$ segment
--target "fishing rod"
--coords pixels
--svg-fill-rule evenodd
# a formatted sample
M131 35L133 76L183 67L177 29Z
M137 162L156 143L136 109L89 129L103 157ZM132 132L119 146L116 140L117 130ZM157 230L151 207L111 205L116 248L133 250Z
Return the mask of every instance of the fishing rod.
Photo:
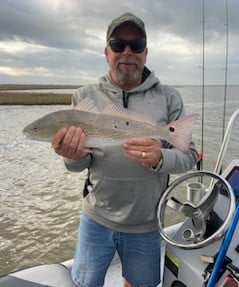
M205 0L202 0L202 105L201 112L202 116L201 127L201 150L199 153L199 162L197 166L198 170L203 170L203 166L204 146L204 128L205 106ZM228 74L228 58L229 36L229 25L228 6L228 2L229 1L225 0L225 17L226 37L225 58L225 67L224 86L223 113L222 134L222 143L225 135L226 123L226 110L227 96L227 92L228 84L227 86ZM221 171L220 169L219 174L223 173L222 172L222 165L221 167ZM218 164L217 162L216 165Z
M223 114L222 133L222 145L224 140L225 135L226 123L226 112L227 94L227 87L228 69L228 55L229 37L229 26L228 7L228 2L229 1L225 0L225 16L226 22L225 20L226 33L226 37L225 56L225 74L224 79L225 77L224 84L224 89L223 108ZM215 167L217 170L219 174L221 174L223 170L223 166L221 162L220 170L217 166L218 164L218 160L215 165Z
M222 138L222 142L224 137L225 131L225 127L226 111L227 93L227 83L228 65L228 51L229 33L229 25L228 8L228 2L229 1L225 0L225 13L226 21L225 25L226 27L226 40L225 57L225 74L224 91L224 100L223 117L223 123Z
M201 112L202 116L201 123L201 150L198 155L199 155L199 161L197 166L198 170L203 170L203 163L204 145L204 117L205 111L204 113L205 107L205 0L202 0L202 105Z

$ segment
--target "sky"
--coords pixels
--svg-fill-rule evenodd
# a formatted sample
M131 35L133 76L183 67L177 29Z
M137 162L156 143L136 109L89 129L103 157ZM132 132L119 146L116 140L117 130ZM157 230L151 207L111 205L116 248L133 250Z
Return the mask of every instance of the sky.
M99 77L107 73L109 69L104 56L106 30L112 19L126 12L132 12L141 18L145 23L147 33L148 49L149 49L146 66L155 73L163 84L184 85L202 84L203 66L205 84L224 84L226 67L227 67L227 84L239 84L239 0L177 0L124 0L118 1L108 0L0 0L0 84L65 84L82 85L96 82ZM228 28L228 57L226 53L227 26ZM226 3L228 3L228 26L226 19ZM203 22L204 24L204 54L203 51ZM203 2L204 4L204 18L203 15Z

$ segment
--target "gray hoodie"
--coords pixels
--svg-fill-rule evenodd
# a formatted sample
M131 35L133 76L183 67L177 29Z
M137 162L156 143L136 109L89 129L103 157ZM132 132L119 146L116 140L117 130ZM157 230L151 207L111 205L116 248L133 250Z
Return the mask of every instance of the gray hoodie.
M108 227L121 232L137 233L154 231L158 229L157 218L157 208L160 197L167 187L169 174L174 173L182 173L191 169L196 163L198 159L194 144L190 142L190 148L188 153L184 153L177 149L170 146L167 142L163 142L162 155L163 153L163 164L160 169L156 170L151 169L133 160L129 159L124 156L122 147L119 146L107 148L99 152L91 154L80 160L65 158L65 163L68 170L80 172L87 168L89 169L88 193L83 200L83 212L92 219L101 224ZM165 125L181 117L185 116L185 112L181 96L177 90L172 87L161 85L158 79L153 72L148 72L146 79L139 86L127 91L123 91L112 82L109 75L100 78L98 84L85 86L79 89L72 97L72 105L75 106L79 101L85 97L90 97L95 101L97 110L102 111L108 103L112 103L122 106L124 102L128 109L138 113L144 118L147 118L159 125Z

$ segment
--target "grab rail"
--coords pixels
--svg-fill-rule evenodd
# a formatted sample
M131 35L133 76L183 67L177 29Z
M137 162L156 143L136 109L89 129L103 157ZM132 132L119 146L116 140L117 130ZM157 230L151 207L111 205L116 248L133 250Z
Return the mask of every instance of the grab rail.
M227 129L222 143L221 147L216 163L214 171L215 173L219 174L222 166L222 162L224 158L225 154L225 153L227 149L231 134L232 130L232 128L236 120L239 115L239 109L237 109L232 115L227 126Z

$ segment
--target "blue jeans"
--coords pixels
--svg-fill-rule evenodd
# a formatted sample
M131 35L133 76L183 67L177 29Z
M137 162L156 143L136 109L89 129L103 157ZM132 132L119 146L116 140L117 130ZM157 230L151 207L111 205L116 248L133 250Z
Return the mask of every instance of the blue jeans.
M116 250L118 252L122 265L122 275L133 287L156 287L160 282L160 246L161 238L159 232L157 231L145 233L129 233L117 232L99 224L82 214L80 224L78 239L72 272L72 279L79 287L99 287L104 285L104 279L108 268Z

